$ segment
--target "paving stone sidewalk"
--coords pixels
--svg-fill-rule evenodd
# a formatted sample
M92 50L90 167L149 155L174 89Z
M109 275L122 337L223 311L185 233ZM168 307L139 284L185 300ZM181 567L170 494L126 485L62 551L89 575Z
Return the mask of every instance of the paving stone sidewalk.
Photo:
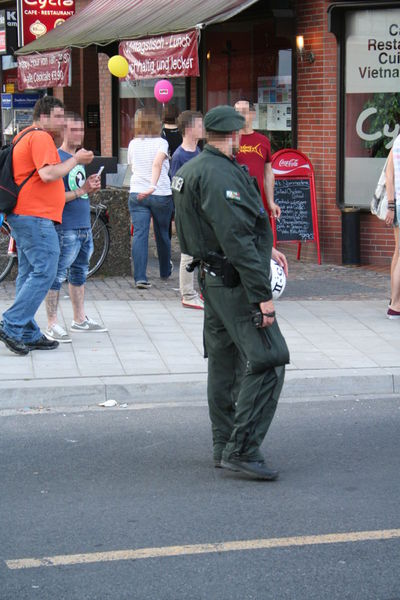
M87 313L105 324L109 332L96 334L72 333L73 344L64 344L52 352L32 352L26 357L15 356L0 344L0 408L23 408L29 406L66 406L95 404L110 398L123 402L205 401L206 364L202 354L202 311L183 309L172 282L167 284L163 298L129 299L131 294L138 294L127 278L116 281L95 280L88 288ZM277 314L291 351L291 363L288 367L283 397L293 401L337 394L397 393L400 388L400 322L386 319L387 295L387 276L373 273L356 281L336 266L324 274L336 279L335 285L318 271L319 288L314 277L318 298L310 300L303 298L299 299L294 280L291 293L289 286L286 298L277 302ZM63 298L60 307L61 323L67 328L73 318L69 298ZM315 268L304 268L298 286L308 285ZM38 313L38 324L45 326L45 312L42 306ZM347 300L339 299L344 290L352 288ZM9 300L0 299L0 311L7 307ZM121 290L116 300L115 289ZM165 289L158 285L158 294Z
M130 277L94 278L88 281L86 291L88 315L105 323L109 332L96 334L72 333L73 343L61 345L56 351L47 352L35 351L24 357L13 355L1 343L0 348L0 409L36 406L67 406L96 404L108 398L130 403L177 401L204 401L207 364L202 355L202 311L183 309L179 297L177 267L167 283L158 278L156 259L151 258L150 267L151 290L136 290ZM390 280L387 270L320 265L291 261L289 281L283 298L276 303L279 320L291 350L291 363L288 367L283 397L291 401L337 394L372 393L397 393L400 387L400 322L385 319ZM13 299L14 282L0 283L0 311L4 311ZM60 307L61 323L68 327L72 318L71 306L65 288ZM43 305L38 312L38 322L43 329L46 322Z
M368 299L389 298L390 294L389 264L386 268L373 266L363 267L349 267L327 264L319 265L315 263L300 261L290 258L289 263L289 277L284 296L285 300L322 299L334 298L339 299ZM103 277L100 270L100 275L89 279L86 285L86 297L91 300L135 300L146 301L179 299L179 265L180 255L179 246L175 236L173 236L172 253L174 268L172 275L168 281L162 281L159 277L158 261L155 256L154 242L150 239L148 275L153 287L148 290L140 290L134 288L132 276L118 277ZM10 278L0 283L0 300L7 300L13 297L15 286L14 281ZM16 273L16 266L11 274L15 278ZM288 251L282 247L283 252Z

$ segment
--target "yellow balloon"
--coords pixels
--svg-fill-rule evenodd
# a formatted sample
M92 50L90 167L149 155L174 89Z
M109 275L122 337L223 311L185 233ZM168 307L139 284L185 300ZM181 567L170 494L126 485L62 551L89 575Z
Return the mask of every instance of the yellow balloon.
M119 55L115 55L109 59L108 64L108 68L111 74L119 78L123 78L127 76L129 70L129 66L128 62L124 57Z

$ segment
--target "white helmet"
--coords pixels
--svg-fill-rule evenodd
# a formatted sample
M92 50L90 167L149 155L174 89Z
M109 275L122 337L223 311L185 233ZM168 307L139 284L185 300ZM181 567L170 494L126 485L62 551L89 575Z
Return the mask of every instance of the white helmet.
M270 274L271 288L274 300L278 299L284 291L286 284L286 276L284 271L282 267L273 259L271 259Z

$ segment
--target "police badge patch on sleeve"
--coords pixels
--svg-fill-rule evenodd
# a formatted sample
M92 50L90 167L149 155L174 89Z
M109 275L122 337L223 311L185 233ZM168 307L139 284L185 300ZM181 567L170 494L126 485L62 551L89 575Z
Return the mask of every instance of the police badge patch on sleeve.
M232 190L226 190L225 195L230 200L240 200L240 196L239 192L235 192Z
M229 190L227 190L226 193L226 198L233 200L240 201L240 193L235 191Z
M184 179L183 178L178 176L174 176L172 179L171 185L172 189L178 192L181 192L183 188L184 183Z

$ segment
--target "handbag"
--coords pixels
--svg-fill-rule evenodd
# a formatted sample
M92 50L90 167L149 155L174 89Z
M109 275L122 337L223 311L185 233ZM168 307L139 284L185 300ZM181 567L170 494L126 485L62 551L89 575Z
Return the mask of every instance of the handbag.
M388 200L386 190L386 170L388 159L387 159L380 175L376 189L370 205L370 209L372 214L376 216L381 220L385 220L387 215L388 207Z
M254 319L256 313L261 314L259 311L253 312L249 315L241 315L234 319L235 336L247 362L247 371L251 373L264 373L266 369L285 365L289 363L290 359L288 347L277 322L276 317L271 326L261 328Z
M279 327L276 318L272 324L272 325L262 328L261 331L265 336L269 350L267 353L267 359L264 364L269 367L282 366L290 362L290 356L288 347Z

